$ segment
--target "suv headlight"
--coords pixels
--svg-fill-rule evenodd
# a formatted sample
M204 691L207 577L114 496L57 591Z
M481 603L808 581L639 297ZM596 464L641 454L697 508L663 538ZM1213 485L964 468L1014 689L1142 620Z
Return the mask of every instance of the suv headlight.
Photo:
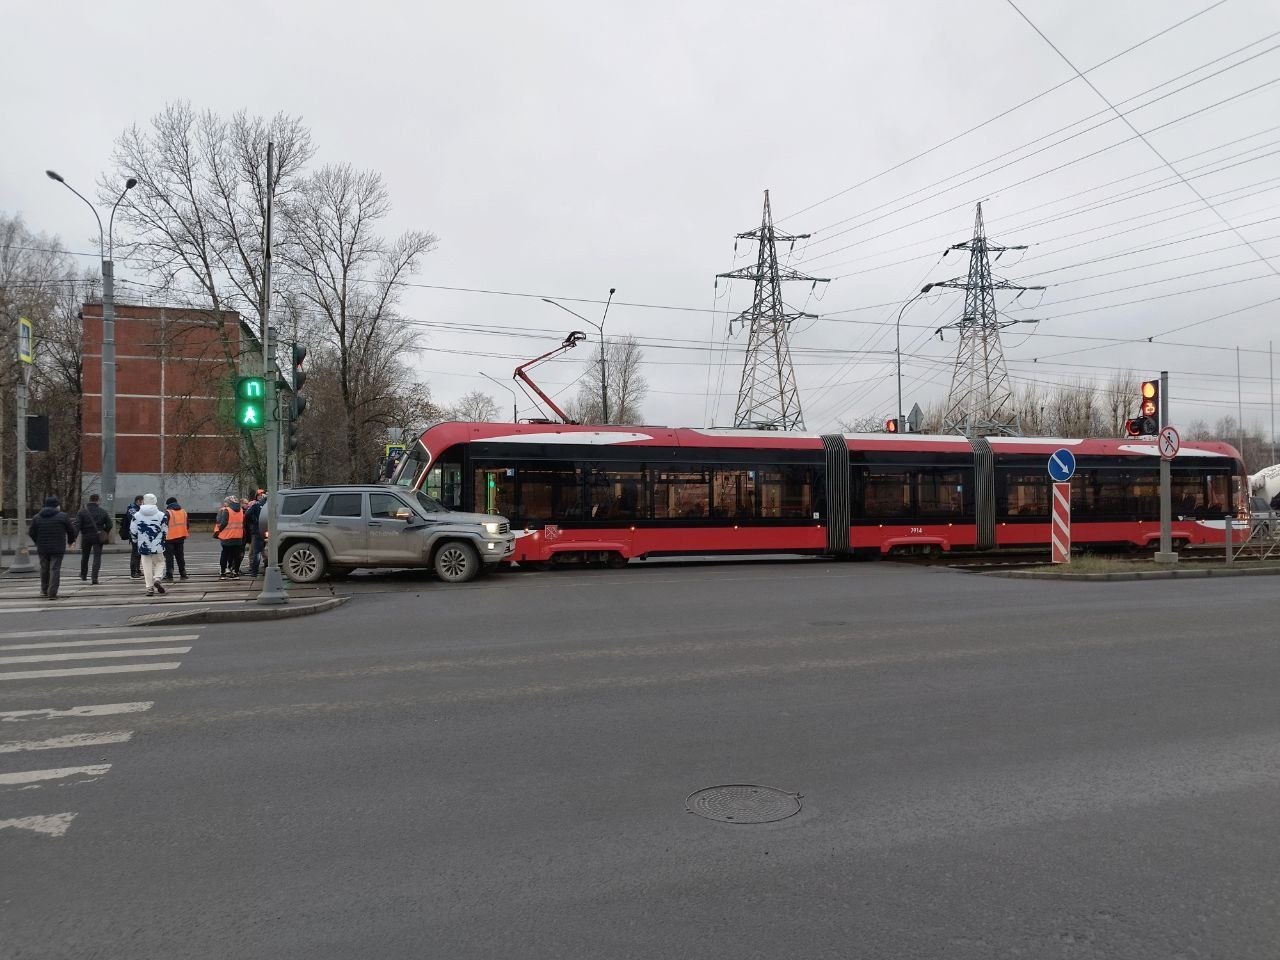
M491 536L497 536L500 532L500 523L496 522L485 522L483 526L487 534Z

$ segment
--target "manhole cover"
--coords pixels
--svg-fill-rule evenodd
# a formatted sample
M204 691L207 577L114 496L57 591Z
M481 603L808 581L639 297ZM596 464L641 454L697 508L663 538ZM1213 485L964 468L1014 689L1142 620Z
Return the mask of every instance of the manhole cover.
M783 820L800 812L802 795L790 793L768 786L745 784L727 784L705 788L690 794L686 801L688 811L716 821L732 823L762 823Z

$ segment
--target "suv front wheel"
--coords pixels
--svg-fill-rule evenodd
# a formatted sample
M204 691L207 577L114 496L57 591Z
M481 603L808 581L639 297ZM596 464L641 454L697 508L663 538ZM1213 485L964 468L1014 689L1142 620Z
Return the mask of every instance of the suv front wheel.
M285 552L281 562L284 574L294 583L311 583L320 580L324 575L326 567L326 560L322 549L316 544L310 541L303 541L291 545Z
M444 544L436 552L433 564L435 572L441 580L451 583L462 583L471 580L478 574L481 563L478 553L469 543L453 541Z

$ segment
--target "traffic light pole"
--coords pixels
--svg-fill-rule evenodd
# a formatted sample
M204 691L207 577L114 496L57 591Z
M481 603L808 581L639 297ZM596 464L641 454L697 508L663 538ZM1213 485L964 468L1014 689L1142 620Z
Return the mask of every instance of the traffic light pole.
M278 563L278 537L274 536L276 495L279 485L279 458L280 418L277 400L276 333L270 322L271 300L272 197L274 192L273 145L269 140L267 147L266 211L265 226L262 328L266 423L267 498L265 506L267 539L263 588L256 601L263 605L283 604L288 601ZM263 519L260 515L259 526L261 530Z
M1176 564L1179 558L1177 553L1172 549L1171 510L1171 460L1161 455L1159 480L1160 484L1160 548L1154 558L1157 563ZM1160 374L1160 408L1158 414L1158 423L1160 430L1169 425L1169 403L1168 372L1163 370Z

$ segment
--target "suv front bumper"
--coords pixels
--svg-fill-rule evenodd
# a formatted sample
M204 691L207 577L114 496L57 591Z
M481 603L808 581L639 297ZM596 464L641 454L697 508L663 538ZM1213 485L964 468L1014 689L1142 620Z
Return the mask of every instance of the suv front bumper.
M487 563L496 563L510 558L515 553L515 537L510 535L495 537L485 537L479 545L482 562Z

